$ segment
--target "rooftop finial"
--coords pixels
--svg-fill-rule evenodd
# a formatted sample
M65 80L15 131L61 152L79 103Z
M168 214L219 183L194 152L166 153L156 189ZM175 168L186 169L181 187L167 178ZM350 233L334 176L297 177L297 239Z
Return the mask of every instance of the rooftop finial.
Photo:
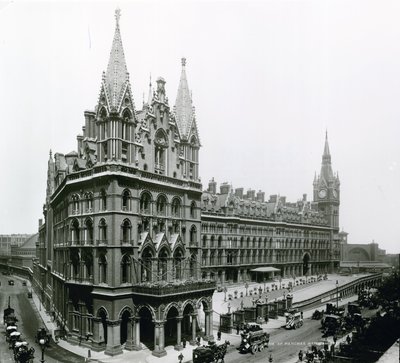
M121 12L120 8L116 8L115 12L116 24L118 28L119 26L119 20L121 16Z
M52 157L52 151L50 148L49 154L50 160Z
M186 59L187 58L183 57L181 59L182 66L185 67L186 63Z

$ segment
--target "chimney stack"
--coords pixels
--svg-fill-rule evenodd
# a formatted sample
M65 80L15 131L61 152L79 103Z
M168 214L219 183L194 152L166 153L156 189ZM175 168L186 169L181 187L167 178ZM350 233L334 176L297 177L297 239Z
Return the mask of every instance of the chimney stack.
M214 180L214 178L211 178L213 179L209 182L208 191L208 192L212 194L216 194L217 184Z

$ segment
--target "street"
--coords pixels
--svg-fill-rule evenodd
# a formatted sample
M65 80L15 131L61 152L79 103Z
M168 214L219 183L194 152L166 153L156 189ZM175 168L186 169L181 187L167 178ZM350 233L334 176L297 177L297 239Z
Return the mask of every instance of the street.
M295 360L300 349L304 350L307 345L309 346L313 343L322 342L322 334L320 330L321 324L319 320L312 320L309 318L304 320L304 324L301 328L294 330L287 330L284 328L278 328L270 333L270 341L268 349L258 352L254 356L250 353L244 354L240 354L237 350L231 351L226 355L225 361L231 363L254 362L268 362L268 358L272 353L273 362L277 363L281 363Z
M43 326L43 322L41 321L35 306L33 306L32 302L27 296L28 291L27 287L22 286L22 280L13 276L0 275L1 286L0 289L0 305L1 317L3 314L3 310L7 307L9 295L11 298L10 306L15 310L15 314L18 319L17 326L23 340L27 341L31 347L35 348L35 357L34 362L40 362L41 358L41 349L39 345L35 343L35 337L37 330ZM50 347L46 348L44 354L45 362L53 363L60 362L77 363L84 362L84 358L63 349L52 341ZM9 347L5 339L5 328L3 324L3 320L0 321L0 361L3 363L14 362L12 351ZM8 279L12 279L16 282L14 286L8 285Z

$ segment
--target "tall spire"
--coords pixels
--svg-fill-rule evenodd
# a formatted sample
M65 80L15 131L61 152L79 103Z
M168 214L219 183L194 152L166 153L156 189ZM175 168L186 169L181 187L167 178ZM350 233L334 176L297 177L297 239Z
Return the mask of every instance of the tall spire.
M328 133L326 129L325 145L324 148L324 156L330 156L329 146L328 141Z
M114 36L108 65L105 77L106 90L110 103L111 108L116 109L120 100L121 94L126 83L129 79L129 75L127 69L123 48L120 31L119 20L120 20L121 12L118 7L115 11L116 24Z
M324 150L322 158L321 172L320 176L325 179L326 182L331 181L334 177L332 168L331 163L331 158L328 141L328 134L326 130L325 141Z
M192 100L187 80L185 67L186 65L186 58L182 58L181 61L182 67L180 81L176 101L174 110L175 110L176 119L177 123L181 136L187 139L194 116Z
M153 97L152 82L151 75L150 73L149 84L149 88L148 99L147 103L150 107Z

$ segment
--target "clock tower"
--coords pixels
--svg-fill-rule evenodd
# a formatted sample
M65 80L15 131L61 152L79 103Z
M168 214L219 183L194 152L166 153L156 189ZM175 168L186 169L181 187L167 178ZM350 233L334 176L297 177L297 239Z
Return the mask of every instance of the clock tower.
M321 171L319 177L315 176L313 184L313 200L318 203L318 209L322 212L324 212L330 226L335 229L339 229L339 216L340 194L340 183L338 173L334 174L332 170L330 150L329 151L328 136L326 132L325 144L322 159Z

